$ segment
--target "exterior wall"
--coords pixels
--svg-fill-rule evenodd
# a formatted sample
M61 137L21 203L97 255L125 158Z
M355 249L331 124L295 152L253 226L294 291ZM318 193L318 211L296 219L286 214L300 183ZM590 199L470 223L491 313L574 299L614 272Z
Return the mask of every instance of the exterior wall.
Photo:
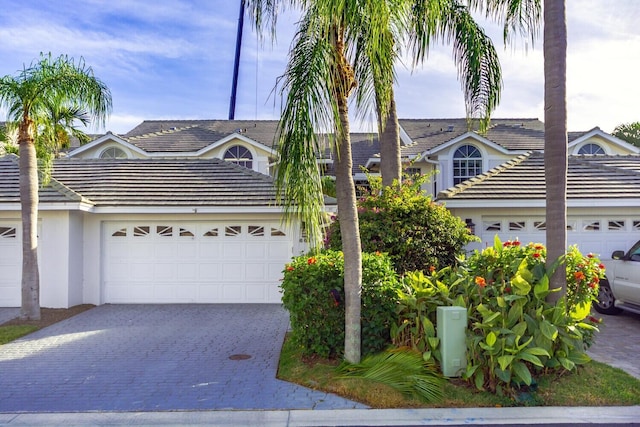
M437 156L439 173L436 178L436 194L441 191L453 186L453 157L457 149L464 145L471 145L475 147L481 152L483 165L483 173L514 158L518 154L505 154L485 145L474 139L467 138L447 148L446 150L439 152Z
M69 272L69 296L68 301L69 307L83 303L83 258L84 254L83 245L83 216L81 212L70 212L69 219L69 254L68 258Z
M41 307L60 308L66 308L70 306L70 301L78 299L70 296L70 265L69 261L70 249L69 240L71 229L68 211L42 211L38 214L41 219L41 228L39 242L38 262L40 273L40 303Z

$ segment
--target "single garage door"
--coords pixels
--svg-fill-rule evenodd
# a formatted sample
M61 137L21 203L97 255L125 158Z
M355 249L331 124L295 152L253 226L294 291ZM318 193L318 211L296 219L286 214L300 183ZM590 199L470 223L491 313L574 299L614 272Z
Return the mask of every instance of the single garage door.
M291 260L293 244L292 237L277 223L259 222L108 222L104 223L103 280L104 303L275 303L281 300L279 286L285 264Z
M630 248L632 244L640 239L640 218L632 218L619 216L601 217L575 217L569 216L567 220L567 239L568 245L577 245L583 254L592 253L596 254L603 260L610 259L613 250L622 250ZM544 217L534 218L511 217L507 218L493 217L483 217L481 236L483 247L493 245L493 237L497 234L503 242L509 240L518 240L523 243L535 242L540 243L545 243L546 237L546 225Z
M18 223L12 222L0 221L0 307L19 307L21 304L21 268L22 254L20 234Z

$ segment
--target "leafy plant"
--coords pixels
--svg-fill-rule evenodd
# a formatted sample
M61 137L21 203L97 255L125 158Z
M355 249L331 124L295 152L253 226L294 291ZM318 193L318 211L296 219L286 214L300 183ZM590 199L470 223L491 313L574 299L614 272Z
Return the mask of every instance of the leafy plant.
M583 257L576 248L572 248L567 255L568 293L555 307L547 302L550 272L545 267L546 250L543 245L532 243L523 246L517 241L502 242L496 237L494 246L473 254L466 265L465 279L450 289L450 297L457 295L468 309L469 325L467 341L468 365L464 376L475 384L477 388L512 395L514 388L524 385L531 385L536 373L555 369L573 370L577 365L587 363L590 359L584 352L593 332L597 329L594 322L583 321L586 316L581 314L585 303L590 302L597 287L591 287L588 283L594 283L603 273L598 260L592 256ZM588 276L590 280L586 285L583 278Z
M427 177L417 177L405 181L400 185L382 187L380 179L370 178L371 192L358 201L360 232L363 251L388 253L398 274L419 270L429 272L431 267L442 267L457 264L457 257L461 255L466 244L477 239L469 231L465 223L442 205L432 201L420 187L426 182ZM334 249L341 248L339 216L329 229L327 247Z
M283 304L289 312L292 329L292 339L301 346L305 354L323 357L339 357L344 349L344 324L345 320L344 303L344 261L342 252L328 250L315 254L296 257L285 267L284 276L281 286L283 294ZM398 282L389 257L379 253L363 253L363 277L361 301L362 345L362 353L366 355L380 351L390 344L390 328L395 316Z
M351 364L344 362L338 369L341 378L361 378L387 385L402 393L404 396L417 398L425 402L436 402L442 400L444 379L439 373L435 365L424 360L421 353L406 348L386 351L366 357L358 364Z

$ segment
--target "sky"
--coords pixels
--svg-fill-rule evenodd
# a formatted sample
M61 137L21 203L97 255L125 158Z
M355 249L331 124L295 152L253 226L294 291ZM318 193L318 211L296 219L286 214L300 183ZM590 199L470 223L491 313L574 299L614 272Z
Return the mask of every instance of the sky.
M13 75L39 57L41 52L83 58L112 92L113 110L105 129L92 129L99 132L125 133L144 120L199 119L228 119L239 8L239 0L2 0L0 10L0 76ZM640 121L640 0L567 0L568 52L567 69L568 127L571 131L587 131L597 126L609 133L619 124ZM246 18L235 118L250 120L279 119L281 95L274 89L277 77L284 72L297 17L291 11L280 17L276 43L260 41ZM464 118L464 101L450 47L436 44L424 64L415 70L398 63L395 93L399 118ZM507 118L544 118L542 35L533 42L521 38L505 47L501 27L480 17L499 52L503 74L502 100L492 117ZM352 129L366 128L365 124L353 123ZM0 120L6 119L6 113L0 110Z

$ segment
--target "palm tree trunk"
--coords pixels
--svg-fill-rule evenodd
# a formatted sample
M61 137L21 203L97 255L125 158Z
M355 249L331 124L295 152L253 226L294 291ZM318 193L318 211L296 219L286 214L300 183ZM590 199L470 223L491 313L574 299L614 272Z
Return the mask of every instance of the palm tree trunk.
M32 134L32 121L26 117L20 124L19 133L19 151L20 191L22 226L22 280L21 284L22 296L21 319L40 320L39 285L39 276L37 254L37 229L38 207L38 183L36 151Z
M351 363L359 363L361 358L361 295L362 273L362 258L356 193L352 170L352 155L350 143L350 132L348 110L348 97L355 85L353 70L345 57L344 50L343 29L337 28L335 34L336 74L335 93L338 110L339 122L336 132L336 193L344 258L345 323L345 360Z
M389 105L389 110L387 113L384 127L381 126L380 139L380 170L383 186L391 186L396 179L399 184L402 178L402 172L399 127L397 115L396 105L393 92L391 88L391 101ZM378 118L382 117L381 111L378 111Z
M566 62L567 36L564 0L544 0L544 48L545 102L545 151L546 207L546 229L547 263L551 264L565 253L567 244L566 225L567 144L566 78ZM563 263L551 277L550 289L558 288L562 291L549 294L549 301L556 302L566 293L566 276Z
M345 321L345 359L351 363L359 363L361 355L361 298L362 266L361 245L359 231L359 223L356 204L356 194L352 174L352 161L349 132L348 111L346 97L343 102L338 100L342 125L342 133L337 140L338 148L338 153L336 165L336 191L344 258Z

